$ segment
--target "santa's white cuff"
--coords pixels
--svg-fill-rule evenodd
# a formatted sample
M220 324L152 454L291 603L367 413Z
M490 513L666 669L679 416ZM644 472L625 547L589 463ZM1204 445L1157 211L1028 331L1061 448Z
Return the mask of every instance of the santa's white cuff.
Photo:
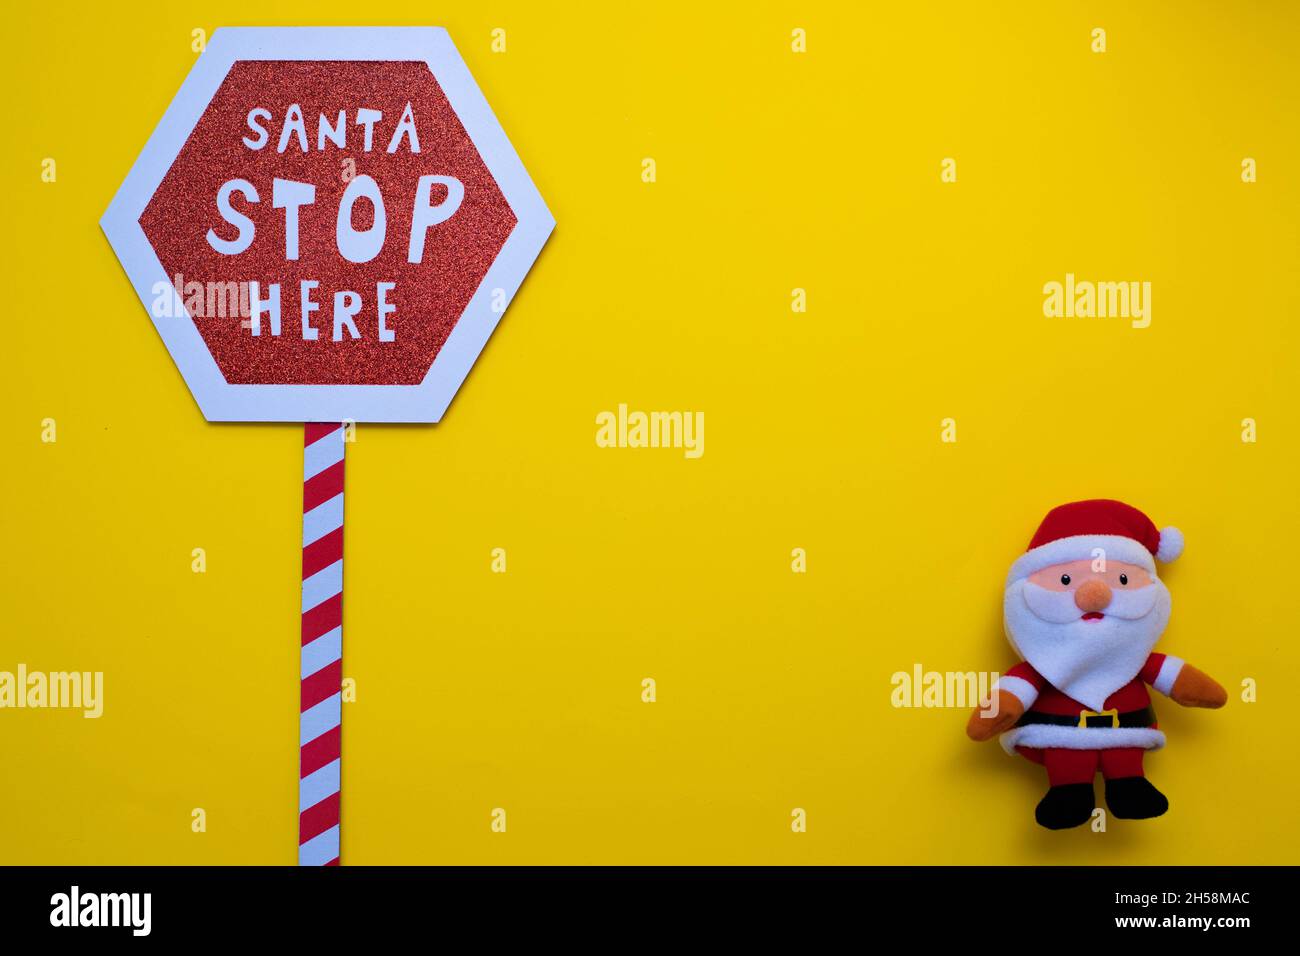
M1038 692L1031 683L1022 678L1007 675L1000 678L994 686L995 696L997 691L1005 690L1013 694L1021 703L1026 710L1030 708L1038 696Z
M1175 682L1184 665L1184 660L1167 654L1152 686L1165 696L1170 696Z

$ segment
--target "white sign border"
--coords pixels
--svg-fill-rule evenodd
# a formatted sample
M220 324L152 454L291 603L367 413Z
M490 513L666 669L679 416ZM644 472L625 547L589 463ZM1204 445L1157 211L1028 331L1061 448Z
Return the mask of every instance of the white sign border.
M504 312L493 310L493 290L500 289L503 303L509 305L556 223L447 33L435 27L339 27L227 28L216 29L99 222L104 232L207 421L356 422L439 422ZM172 284L138 220L233 64L241 60L413 60L426 62L518 220L420 385L314 385L228 384L188 314L158 317L152 311L156 283Z

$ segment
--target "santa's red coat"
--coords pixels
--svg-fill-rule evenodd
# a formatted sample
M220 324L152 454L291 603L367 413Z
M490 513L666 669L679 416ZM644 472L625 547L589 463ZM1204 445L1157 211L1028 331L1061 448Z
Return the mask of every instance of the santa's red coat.
M1155 749L1164 745L1164 736L1153 720L1149 727L1127 727L1123 728L1062 726L1035 724L1015 727L1002 736L1004 749L1020 752L1031 759L1042 759L1035 751L1050 747L1074 749L1106 749L1124 747ZM1036 694L1026 711L1062 716L1077 717L1093 710L1054 687L1031 664L1023 661L1006 671L1006 678L1016 678L1031 685ZM1166 662L1167 654L1152 653L1134 678L1106 698L1102 710L1123 713L1143 710L1152 704L1147 685L1155 684ZM1170 663L1181 667L1181 661L1174 657ZM1013 691L1023 703L1024 694Z

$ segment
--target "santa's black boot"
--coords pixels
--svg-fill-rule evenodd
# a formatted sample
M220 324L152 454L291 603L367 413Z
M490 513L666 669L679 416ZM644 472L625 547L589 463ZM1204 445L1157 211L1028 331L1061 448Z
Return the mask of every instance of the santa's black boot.
M1089 782L1052 786L1036 807L1035 816L1038 823L1045 828L1056 830L1075 827L1088 822L1096 805L1093 783Z
M1168 799L1143 776L1131 776L1105 780L1105 800L1113 816L1122 819L1144 819L1159 816L1168 810Z

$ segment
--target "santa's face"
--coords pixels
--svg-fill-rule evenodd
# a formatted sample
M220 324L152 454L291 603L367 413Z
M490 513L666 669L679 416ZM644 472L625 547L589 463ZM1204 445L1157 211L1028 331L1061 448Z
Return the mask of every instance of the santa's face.
M1148 570L1135 564L1082 560L1054 565L1009 583L1004 598L1004 617L1008 638L1020 654L1055 687L1094 710L1101 710L1106 697L1135 678L1167 624L1171 601L1166 587Z

